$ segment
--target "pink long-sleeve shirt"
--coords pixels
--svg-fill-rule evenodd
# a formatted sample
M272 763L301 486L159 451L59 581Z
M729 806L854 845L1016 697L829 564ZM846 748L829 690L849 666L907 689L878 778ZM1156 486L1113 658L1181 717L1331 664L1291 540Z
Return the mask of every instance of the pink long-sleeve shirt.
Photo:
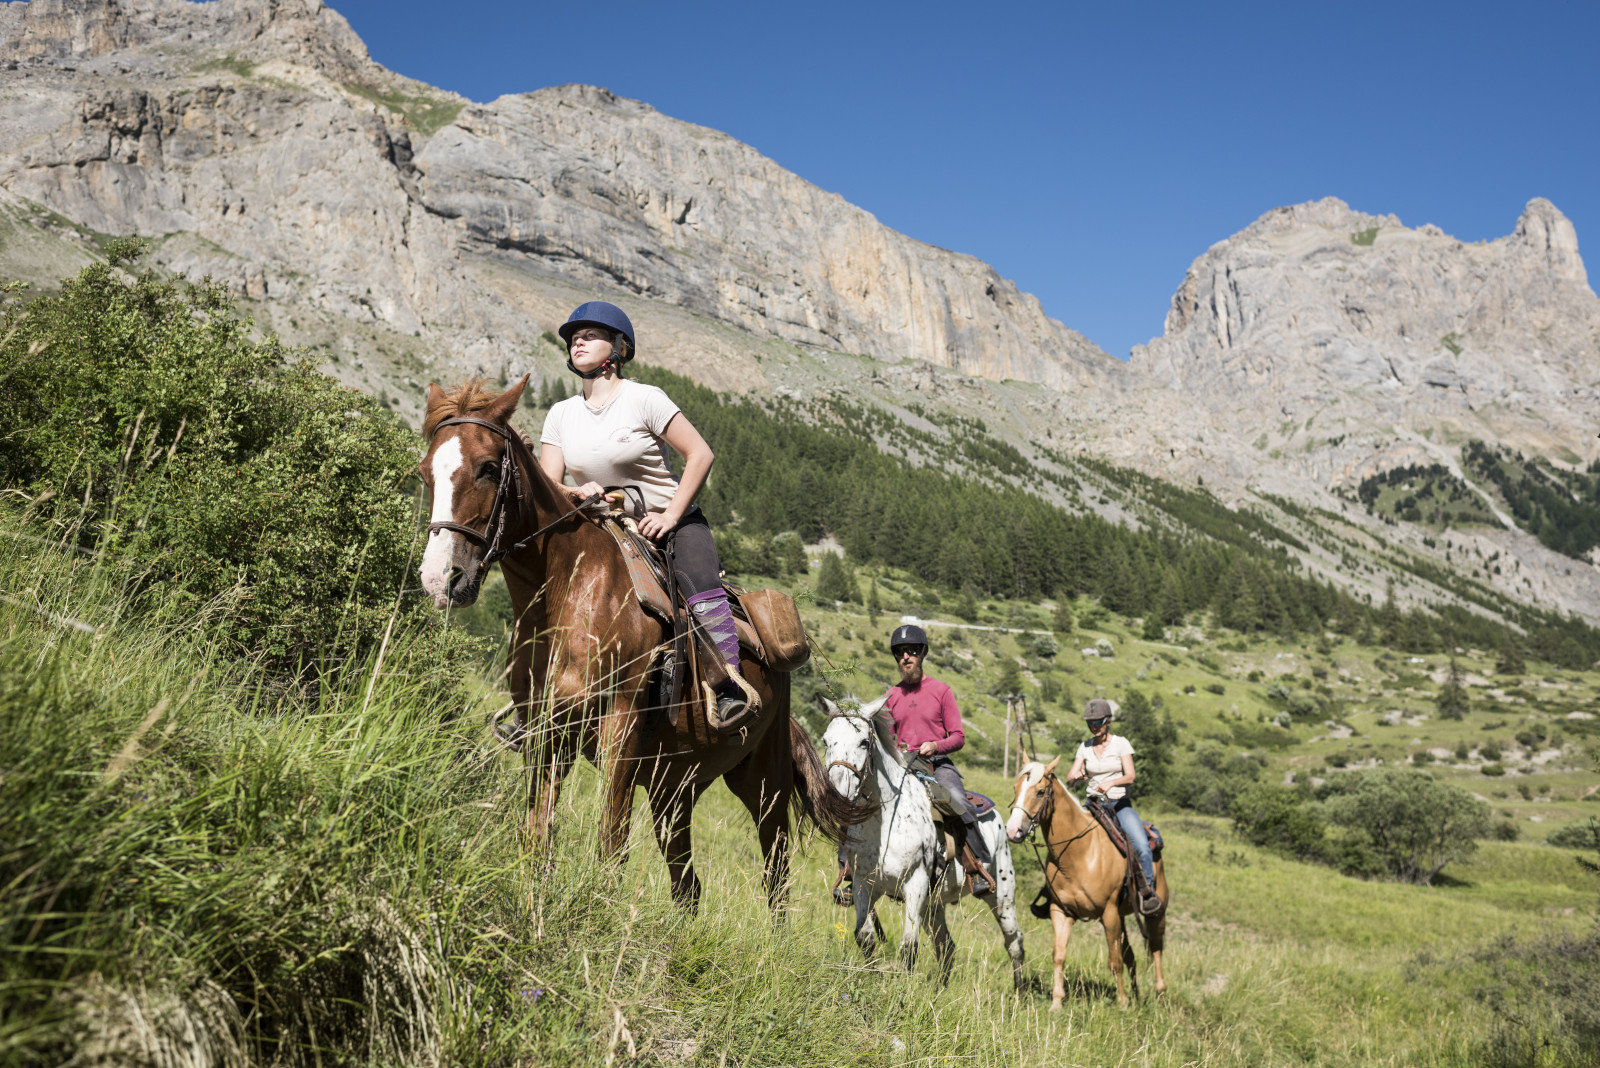
M889 687L886 706L892 715L896 737L902 746L915 750L923 741L934 741L938 754L949 754L962 748L965 740L960 712L953 694L947 685L926 675L914 688L899 684Z

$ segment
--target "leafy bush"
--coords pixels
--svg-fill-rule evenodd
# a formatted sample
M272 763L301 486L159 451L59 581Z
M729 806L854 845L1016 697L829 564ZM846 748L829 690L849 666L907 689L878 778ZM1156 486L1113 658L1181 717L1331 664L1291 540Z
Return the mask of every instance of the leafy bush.
M1447 864L1475 853L1478 839L1489 835L1490 807L1463 790L1423 772L1396 768L1378 768L1334 777L1324 789L1329 795L1322 805L1329 821L1365 833L1390 874L1404 881L1427 885Z
M1235 830L1252 844L1269 848L1300 860L1319 860L1324 858L1326 823L1302 803L1308 798L1300 789L1268 784L1257 784L1240 793L1234 800L1231 813Z
M1563 848L1580 849L1590 849L1600 852L1600 820L1592 818L1582 821L1568 824L1552 832L1546 840L1552 845Z
M180 575L191 613L218 599L229 603L223 639L284 669L336 653L342 643L381 635L393 613L421 613L418 595L405 593L417 531L412 493L417 438L374 400L337 384L271 338L255 342L221 286L166 283L148 271L131 278L117 264L136 258L141 249L126 242L113 245L113 263L92 265L64 284L59 295L7 306L0 334L0 420L11 429L0 458L0 479L41 501L58 528L111 554L136 559L149 568L149 588L165 593L167 580Z

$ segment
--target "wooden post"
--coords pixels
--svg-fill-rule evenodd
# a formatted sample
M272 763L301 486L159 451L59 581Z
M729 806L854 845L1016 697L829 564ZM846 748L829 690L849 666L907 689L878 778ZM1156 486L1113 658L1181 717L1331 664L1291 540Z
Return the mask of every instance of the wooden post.
M1005 728L1005 740L1003 750L1003 776L1009 780L1011 775L1010 768L1010 747L1012 728L1012 705L1009 695L1006 699Z

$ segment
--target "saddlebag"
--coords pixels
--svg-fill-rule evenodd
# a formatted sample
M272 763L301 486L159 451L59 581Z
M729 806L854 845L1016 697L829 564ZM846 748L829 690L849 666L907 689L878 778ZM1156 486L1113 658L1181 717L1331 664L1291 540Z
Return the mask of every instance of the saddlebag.
M794 672L809 659L810 650L795 602L789 595L777 590L766 589L739 593L738 599L761 645L762 659L771 669L782 672Z

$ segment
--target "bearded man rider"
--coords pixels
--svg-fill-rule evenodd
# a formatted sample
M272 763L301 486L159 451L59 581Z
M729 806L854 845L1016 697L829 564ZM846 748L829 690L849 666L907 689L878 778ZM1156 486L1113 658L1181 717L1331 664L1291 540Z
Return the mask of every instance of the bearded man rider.
M978 828L976 809L967 798L962 776L948 755L964 747L965 740L960 712L950 687L924 673L923 664L929 647L924 629L909 624L898 627L891 636L890 649L902 678L887 690L885 706L892 716L895 736L902 749L920 758L936 781L947 790L953 808L957 809L965 829L965 842L977 864L970 874L973 895L981 897L993 892L992 855ZM841 904L849 900L851 879L841 849L840 870L846 889L835 897Z

